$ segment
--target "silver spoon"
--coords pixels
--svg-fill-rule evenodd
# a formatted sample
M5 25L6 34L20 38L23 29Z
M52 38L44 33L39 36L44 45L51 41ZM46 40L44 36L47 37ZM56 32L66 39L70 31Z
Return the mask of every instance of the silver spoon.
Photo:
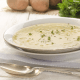
M26 76L31 77L39 75L42 71L40 71L40 70L36 68L36 69L29 66L22 66L15 64L10 64L2 63L1 65L0 63L0 68L6 72L13 75L21 76L25 76L28 75Z
M10 74L23 76L24 74L24 76L27 75L29 77L37 76L38 75L42 72L45 71L49 71L53 72L62 73L73 75L80 76L80 69L69 68L55 67L45 67L47 68L43 67L34 67L24 66L20 66L16 64L7 64L3 63L5 64L0 64L0 68L4 70L5 71Z

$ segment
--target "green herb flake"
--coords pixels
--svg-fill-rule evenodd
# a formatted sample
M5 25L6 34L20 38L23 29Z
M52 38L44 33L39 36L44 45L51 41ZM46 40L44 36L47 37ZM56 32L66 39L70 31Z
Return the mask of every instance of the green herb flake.
M77 41L80 41L80 36L78 36Z
M32 35L32 33L29 33L29 35Z
M59 30L56 30L56 34L59 34L60 33Z
M51 37L48 37L49 42L51 39Z
M55 43L52 42L51 44L53 45Z
M62 29L64 30L60 30L63 32L65 32L65 29Z
M52 29L51 34L55 35L54 34L53 30Z
M45 34L44 34L40 36L43 37L41 38L45 37Z
M61 39L63 38L58 38Z
M42 31L39 32L42 33Z
M71 30L75 29L73 28L75 27L71 26Z

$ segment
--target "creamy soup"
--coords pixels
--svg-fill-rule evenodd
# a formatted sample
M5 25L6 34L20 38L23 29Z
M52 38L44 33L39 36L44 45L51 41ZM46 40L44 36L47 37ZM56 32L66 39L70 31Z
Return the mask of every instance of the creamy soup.
M73 25L64 23L49 23L45 24L41 24L35 25L28 27L24 28L20 30L16 33L15 33L13 37L13 41L18 45L22 47L28 48L41 49L59 49L70 48L75 47L80 45L80 27L78 26Z

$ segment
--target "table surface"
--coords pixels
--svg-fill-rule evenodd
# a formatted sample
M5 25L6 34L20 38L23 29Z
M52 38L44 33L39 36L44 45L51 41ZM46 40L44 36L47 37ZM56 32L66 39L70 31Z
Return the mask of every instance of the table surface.
M41 18L52 17L59 17L58 14L59 11L57 10L50 10L50 8L47 12L43 13L34 11L31 6L28 6L26 10L24 11L16 11L9 8L6 2L6 0L0 0L0 51L3 52L1 51L8 52L9 52L10 49L8 49L10 48L6 49L6 45L3 39L3 34L5 31L6 30L10 27L18 23L24 22L24 21L37 19ZM44 72L38 76L31 78L30 78L26 76L17 76L11 75L7 73L1 69L0 70L0 80L15 80L13 79L18 80L53 80L51 79L58 80L65 80L63 79L68 80L79 80L80 78L80 77L73 76L69 75L56 73L50 72Z

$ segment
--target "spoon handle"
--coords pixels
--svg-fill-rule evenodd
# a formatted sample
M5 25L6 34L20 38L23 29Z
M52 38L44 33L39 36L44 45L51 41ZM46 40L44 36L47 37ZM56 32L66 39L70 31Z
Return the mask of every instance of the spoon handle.
M43 72L44 71L48 72L52 72L59 73L72 75L76 76L80 76L80 69L69 68L65 68L61 67L63 68L59 67L54 67L52 68L38 68L39 70Z

